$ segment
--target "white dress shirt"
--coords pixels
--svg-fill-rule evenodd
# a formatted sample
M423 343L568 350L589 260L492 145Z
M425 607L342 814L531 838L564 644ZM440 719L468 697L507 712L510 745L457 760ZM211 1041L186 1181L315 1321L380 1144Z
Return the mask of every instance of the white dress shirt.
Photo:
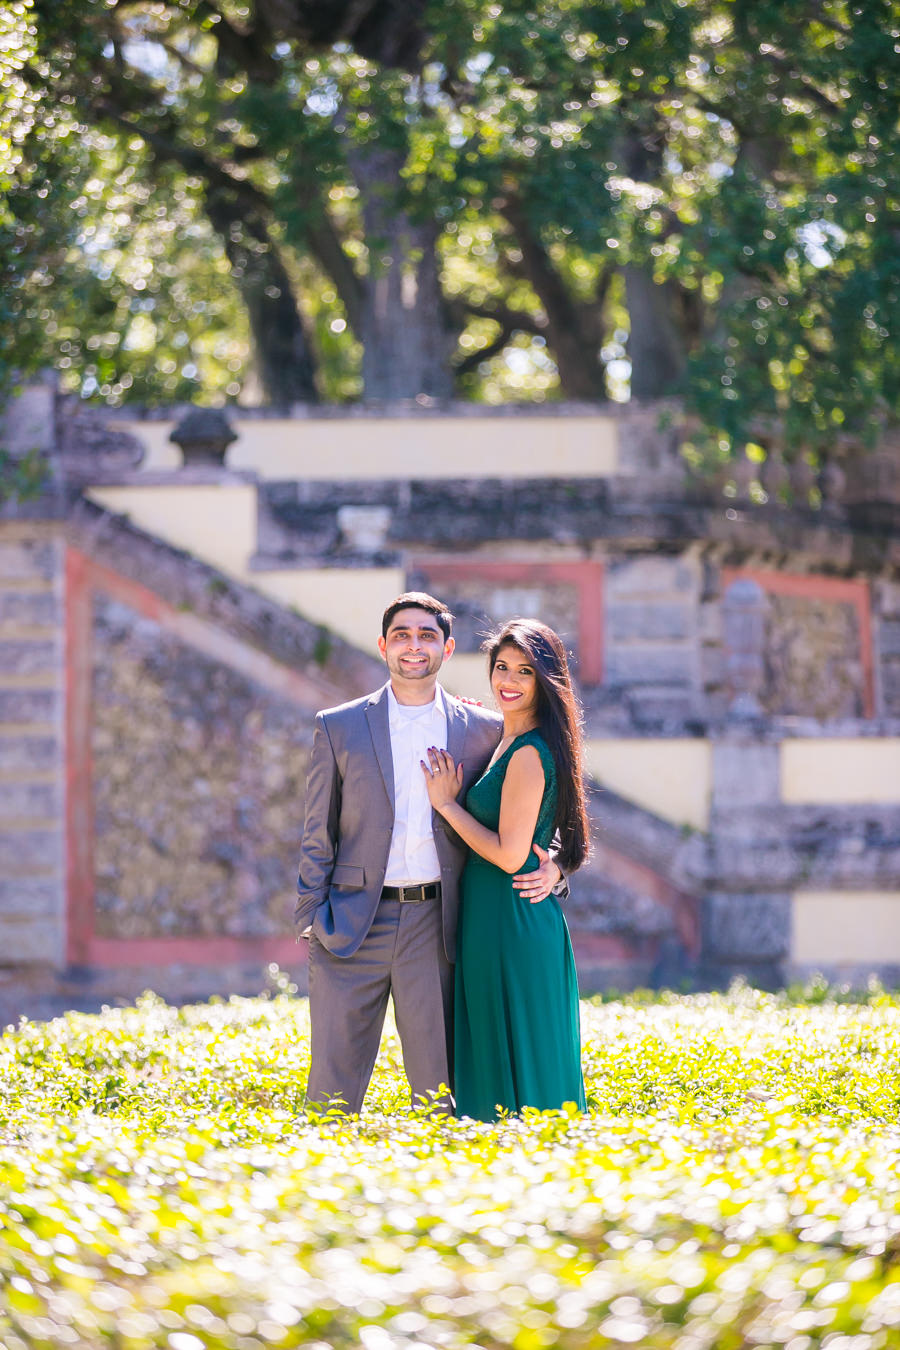
M440 879L441 870L433 835L432 810L420 761L428 762L428 747L447 748L447 718L442 689L437 685L434 700L426 705L407 705L398 703L390 684L388 690L389 723L394 777L394 822L384 884L390 886L426 884Z

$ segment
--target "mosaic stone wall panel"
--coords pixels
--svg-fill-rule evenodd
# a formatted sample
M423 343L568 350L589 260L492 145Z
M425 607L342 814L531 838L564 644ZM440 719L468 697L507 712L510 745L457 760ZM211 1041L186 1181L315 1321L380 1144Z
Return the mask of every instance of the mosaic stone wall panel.
M96 933L105 938L290 935L312 718L293 703L278 698L190 648L120 602L97 595L94 607L93 731L96 903Z
M864 716L864 677L861 659L857 611L851 603L798 596L769 594L768 602L765 665L766 669L763 705L769 714L811 716L820 719Z

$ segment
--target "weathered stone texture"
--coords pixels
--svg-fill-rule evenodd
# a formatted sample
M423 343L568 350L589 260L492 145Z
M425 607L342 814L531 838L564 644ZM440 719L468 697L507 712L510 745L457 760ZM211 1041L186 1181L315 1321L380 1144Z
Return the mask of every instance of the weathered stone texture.
M886 715L900 717L900 660L884 664L881 681L882 699Z
M259 485L258 544L260 560L310 559L353 561L354 543L341 529L339 513L343 507L384 507L391 512L385 545L388 551L409 543L448 548L515 539L581 543L596 534L598 520L609 510L609 487L606 479L543 479L346 480L334 481L271 482Z
M875 593L880 611L883 615L900 618L900 581L889 581L885 579L881 579L875 582Z
M460 652L478 652L485 636L510 618L518 615L539 620L555 628L577 660L578 652L578 594L575 586L562 583L493 583L489 581L454 580L447 584L442 583L439 593L454 613L454 635Z
M875 644L880 666L876 672L876 689L879 697L880 709L886 716L900 716L900 583L881 580L873 586L875 606Z
M845 603L776 594L769 597L765 645L765 680L760 700L768 713L785 715L798 714L811 715L822 719L861 716L863 712L863 678L858 627L855 608Z
M60 960L64 944L63 793L64 774L62 726L63 690L63 645L62 578L64 547L61 536L45 524L26 525L20 522L0 523L0 806L0 965ZM47 390L39 391L45 405ZM46 732L33 729L46 723Z
M10 632L15 631L18 626L48 626L60 623L62 616L61 596L50 590L0 590L0 624Z
M616 641L633 639L648 640L687 639L691 634L693 623L693 612L686 603L666 604L642 601L638 603L613 603L607 609L607 629L610 638Z
M16 874L26 878L32 873L57 868L61 865L63 854L62 829L40 828L4 828L0 821L0 867L14 869Z
M634 558L612 561L607 571L607 592L611 599L640 596L655 599L668 593L687 595L693 591L698 583L695 570L689 559L660 557L648 554Z
M900 875L900 813L895 806L786 806L776 801L767 806L732 805L716 807L706 860L706 884L717 889L752 890L796 889L805 886L844 889L895 889Z
M884 620L880 626L879 635L879 644L881 655L885 657L900 657L900 620Z
M54 880L30 877L16 879L0 878L0 915L10 919L28 919L36 921L59 920L61 913L62 895L58 883Z
M54 690L42 689L0 689L0 723L38 724L55 722L59 715L61 707L60 695Z
M704 905L704 955L713 962L781 961L789 954L791 925L791 899L788 893L751 894L713 892L706 897Z
M59 663L58 643L52 640L4 639L0 635L0 674L31 675L58 671Z
M606 677L609 682L616 685L673 684L691 684L694 670L694 653L687 644L677 646L654 643L633 644L613 646L607 654Z
M313 714L251 685L246 679L192 651L154 624L115 602L99 598L95 607L94 732L97 932L118 937L290 934Z
M58 783L0 782L0 821L11 818L25 818L51 820L62 810L61 794Z
M63 943L61 924L47 919L37 920L34 915L19 917L0 911L0 951L3 955L3 964L59 963L62 959Z
M642 687L636 683L620 694L623 707L627 712L629 726L632 732L652 734L681 734L694 711L694 694L686 684L676 687L659 686L652 684Z
M330 632L324 644L322 627L230 578L200 560L171 547L133 527L126 519L110 514L86 499L80 499L69 515L67 526L74 545L124 578L146 585L151 579L154 592L175 609L187 609L234 640L264 652L274 660L301 671L333 692L333 702L354 697L375 686L383 679L383 663Z
M55 541L42 539L18 539L7 541L0 539L0 578L9 581L52 581L56 575L58 564L58 546Z
M33 771L44 772L57 767L61 752L60 741L55 734L40 735L5 731L0 737L0 772L20 772L24 775Z
M53 450L55 435L55 388L51 379L41 383L32 383L23 389L0 409L0 447L17 458L34 451L47 452Z
M714 811L720 804L733 811L753 806L770 806L779 800L779 748L777 744L760 744L751 740L714 742L713 751L713 772L712 797Z

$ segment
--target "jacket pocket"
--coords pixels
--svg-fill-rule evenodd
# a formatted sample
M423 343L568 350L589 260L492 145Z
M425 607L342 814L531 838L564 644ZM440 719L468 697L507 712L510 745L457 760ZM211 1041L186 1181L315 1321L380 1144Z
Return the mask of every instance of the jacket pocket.
M365 872L364 868L344 863L337 862L334 867L331 882L333 887L361 890L364 886L365 880Z

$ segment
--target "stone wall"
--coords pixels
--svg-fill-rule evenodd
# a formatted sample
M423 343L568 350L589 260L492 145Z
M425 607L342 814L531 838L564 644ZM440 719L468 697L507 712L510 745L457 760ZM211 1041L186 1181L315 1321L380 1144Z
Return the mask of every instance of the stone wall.
M98 594L94 601L92 734L97 936L116 938L291 935L295 879L312 724L310 713L185 644L154 620L109 597Z
M568 448L558 465L541 451L553 417L427 418L427 444L450 447L467 432L489 447L502 435L505 478L467 442L471 477L430 455L418 470L415 429L407 422L397 473L366 457L367 419L330 415L315 422L316 445L350 448L353 473L339 474L337 450L285 477L292 452L291 425L278 426L256 474L249 442L240 469L138 469L140 423L125 436L80 414L64 421L69 497L64 504L55 470L41 501L0 506L0 1015L15 1013L9 990L49 969L55 981L46 1010L134 995L150 985L174 999L259 989L264 961L299 962L289 925L312 712L375 687L385 675L371 648L381 607L406 585L423 585L448 599L459 616L460 651L449 669L483 673L480 632L517 611L543 618L566 634L584 695L590 761L596 770L594 862L575 882L569 913L584 987L723 982L737 972L774 984L820 965L837 978L863 978L871 968L900 981L900 545L890 521L827 502L823 512L759 504L738 491L728 507L688 482L655 410L627 409L612 419L581 412L567 421ZM97 481L122 516L99 508L74 490ZM42 388L28 406L59 421L59 408ZM820 742L828 772L805 763L806 748ZM526 430L534 463L512 465ZM383 420L380 445L388 446L396 425ZM842 952L843 933L867 930ZM40 443L52 453L56 427Z
M58 526L0 521L0 951L8 962L63 961L65 950L64 755L64 540Z
M875 584L876 622L876 637L879 659L878 668L879 674L878 699L887 716L900 717L900 581L884 579Z

